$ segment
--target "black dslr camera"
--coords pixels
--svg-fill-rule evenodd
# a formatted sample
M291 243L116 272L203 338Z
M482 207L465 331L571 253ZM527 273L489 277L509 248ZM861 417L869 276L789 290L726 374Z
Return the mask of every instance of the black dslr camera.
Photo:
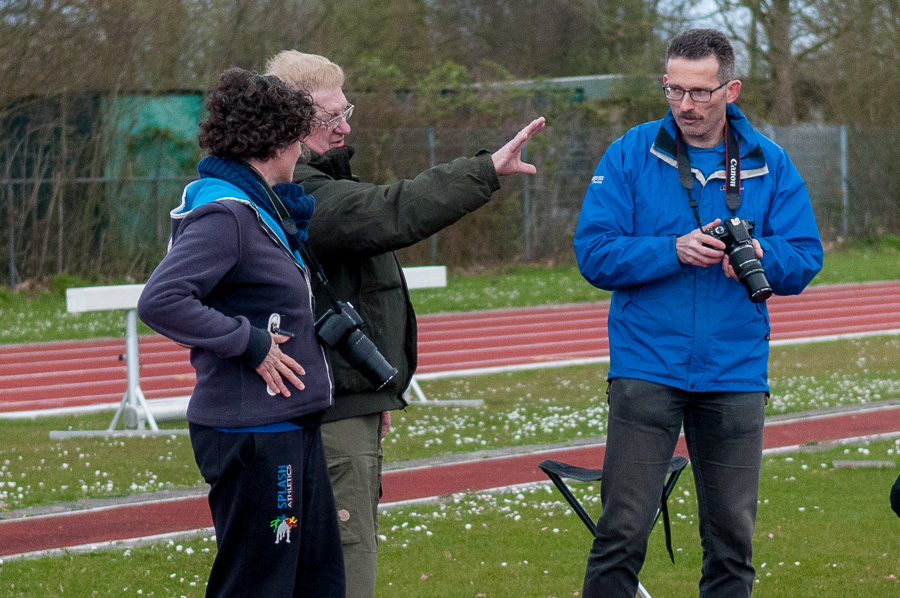
M757 257L751 241L751 234L755 224L747 220L736 218L732 218L724 221L721 225L704 229L702 233L722 241L726 246L725 251L728 255L730 264L747 291L752 302L756 303L763 302L771 296L773 291L767 280L762 266Z
M374 344L359 328L364 322L351 304L339 301L335 304L340 308L340 313L336 313L334 309L329 309L315 324L315 329L320 340L336 351L354 368L379 390L385 386L399 371L385 359Z

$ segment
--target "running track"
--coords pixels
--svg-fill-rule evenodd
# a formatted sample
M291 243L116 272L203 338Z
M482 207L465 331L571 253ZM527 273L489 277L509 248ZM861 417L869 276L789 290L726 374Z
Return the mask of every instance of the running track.
M63 548L80 547L161 536L210 528L212 524L205 496L191 497L109 507L97 509L0 521L0 557L37 555ZM604 445L596 444L581 447L542 451L507 457L467 461L384 472L382 504L426 498L468 490L482 490L548 479L536 467L544 458L552 458L584 467L595 467L603 461ZM900 405L862 411L791 420L767 424L764 445L769 450L801 446L805 444L880 434L897 436L900 429ZM683 439L675 451L686 456Z
M608 304L597 304L422 317L420 321L421 372L472 371L486 368L604 358L608 356L605 323ZM124 364L117 363L125 341L98 341L86 343L57 343L0 347L0 411L41 409L120 400L125 388L112 385L125 375ZM211 525L205 497L190 497L61 514L0 521L0 557L206 528ZM813 287L798 297L769 299L773 344L900 332L900 282L847 286ZM384 478L384 503L448 494L469 489L484 489L547 479L535 466L547 456L591 468L602 462L602 444L506 457L444 464L386 472ZM765 443L766 449L900 431L900 406L892 406L860 412L828 415L767 424ZM141 341L142 387L149 398L189 393L193 378L189 371L177 367L186 363L186 350L152 336ZM98 397L90 397L99 379L113 389ZM170 385L174 379L182 386Z
M500 368L536 366L608 358L607 318L608 302L427 316L419 317L419 366L417 372L419 379ZM71 343L66 342L0 346L0 413L120 402L126 388L125 343L123 338ZM797 297L773 297L768 301L773 344L900 332L900 281L879 283L811 287ZM150 336L140 339L141 388L147 399L189 395L195 381L187 350L160 336Z

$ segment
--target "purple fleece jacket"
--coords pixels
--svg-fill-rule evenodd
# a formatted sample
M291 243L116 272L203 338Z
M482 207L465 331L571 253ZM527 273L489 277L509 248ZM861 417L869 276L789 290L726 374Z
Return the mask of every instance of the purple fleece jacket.
M183 345L190 347L191 362L197 373L197 382L188 405L187 418L191 423L214 427L239 428L287 421L323 410L332 404L333 381L329 361L315 333L308 271L294 260L285 244L266 226L252 201L235 186L212 177L191 183L185 191L186 210L174 211L171 248L147 282L138 305L138 315L149 327ZM267 324L272 313L281 315L281 328L296 335L279 347L305 368L303 391L286 382L292 397L270 396L265 383L255 369L267 354L270 344Z

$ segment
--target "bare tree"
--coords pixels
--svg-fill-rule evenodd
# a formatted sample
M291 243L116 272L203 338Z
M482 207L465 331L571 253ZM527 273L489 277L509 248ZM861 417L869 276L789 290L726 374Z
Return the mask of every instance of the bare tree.
M814 73L820 93L822 107L838 122L880 126L900 124L900 104L896 101L900 93L900 74L897 67L900 62L900 3L896 0L852 0L848 2L827 2L821 10L824 19L845 24L842 35L830 41L816 61Z
M429 33L435 54L466 66L478 77L484 61L497 62L515 76L531 78L613 73L646 73L660 70L663 48L655 30L661 21L656 2L648 0L444 0L429 4Z
M798 115L798 91L806 85L805 73L810 72L822 53L853 25L849 19L831 10L834 5L841 4L832 0L715 0L730 36L744 46L750 59L748 76L768 81L769 106L775 122L780 125L788 125L796 122Z

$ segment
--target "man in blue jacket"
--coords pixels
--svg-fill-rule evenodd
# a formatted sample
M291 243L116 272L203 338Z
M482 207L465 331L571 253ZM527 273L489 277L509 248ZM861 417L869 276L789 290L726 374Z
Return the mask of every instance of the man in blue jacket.
M710 227L729 222L752 229L753 238L745 242L760 263L772 292L798 295L822 267L822 248L806 185L782 148L755 131L735 104L741 90L731 43L720 31L692 29L675 37L669 46L663 83L670 110L663 120L638 125L612 144L603 156L587 191L573 243L582 275L595 286L614 291L609 314L610 351L608 432L602 489L603 510L588 561L583 596L634 597L667 468L683 425L695 479L703 557L700 597L749 597L755 573L752 556L766 402L769 320L763 294L751 300L750 290L738 280L748 270L728 258L736 243L703 233Z

